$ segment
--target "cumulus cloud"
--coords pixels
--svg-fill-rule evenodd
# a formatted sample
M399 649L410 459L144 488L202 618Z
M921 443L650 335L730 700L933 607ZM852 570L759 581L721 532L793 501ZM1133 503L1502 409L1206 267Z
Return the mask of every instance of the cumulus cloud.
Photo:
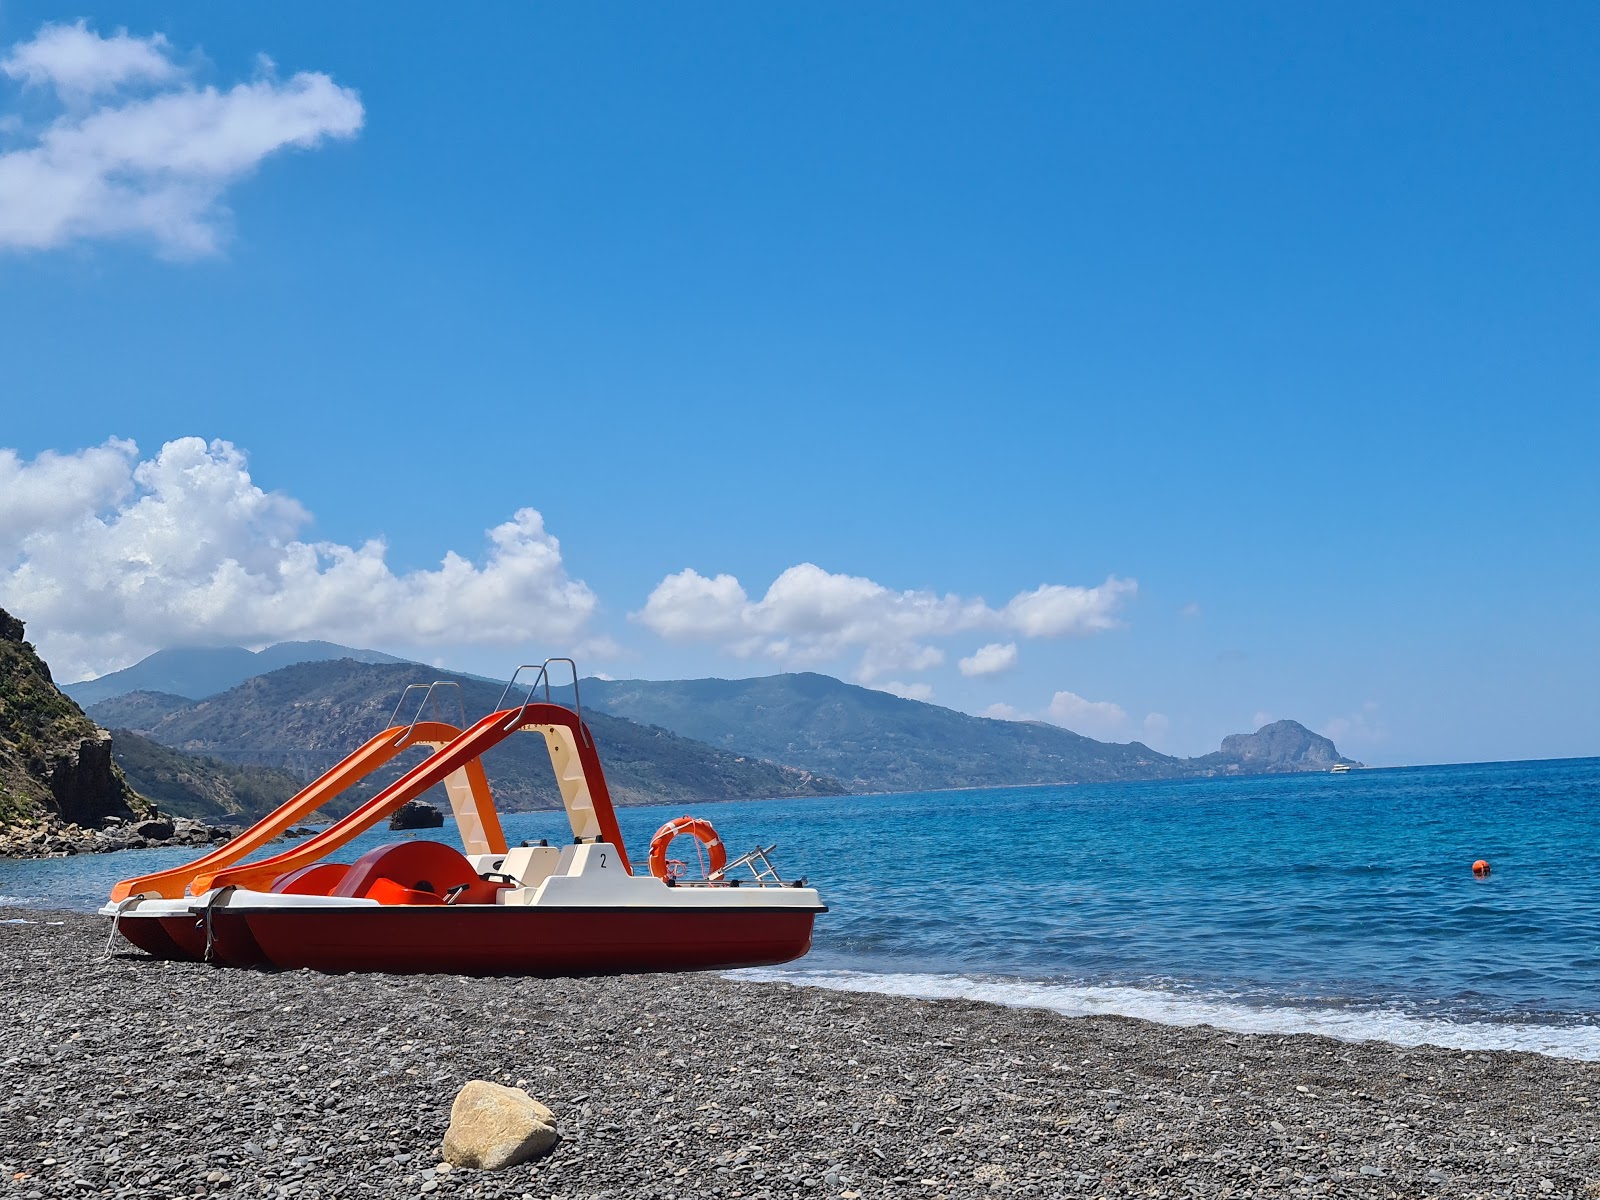
M28 621L31 636L64 679L114 669L165 645L206 643L258 644L283 639L318 638L357 643L515 645L538 639L569 646L594 612L597 598L585 584L566 575L558 540L546 531L540 512L526 507L487 532L487 551L479 562L450 550L436 569L396 572L386 562L387 546L377 537L357 546L301 540L312 517L296 499L255 485L244 454L229 442L186 438L167 443L151 458L141 459L133 442L118 440L72 454L44 454L30 461L0 449L0 605Z
M1128 722L1127 712L1119 705L1109 701L1092 701L1069 691L1056 691L1048 707L1047 720L1078 733L1102 740L1112 740L1124 731Z
M1001 702L996 702L983 710L979 715L988 718L1000 720L1019 720L1024 718L1014 706Z
M163 36L135 37L122 31L105 38L81 23L43 26L32 40L15 44L0 64L0 72L29 90L50 89L59 111L31 133L30 144L0 154L0 248L43 251L86 239L144 238L172 257L192 257L216 252L226 216L222 194L271 155L287 148L312 148L331 138L352 138L362 126L365 111L357 94L321 73L302 72L280 81L263 58L259 77L224 90L196 84L174 60Z
M859 652L856 677L864 682L941 665L946 655L933 640L976 630L999 630L1030 637L1087 636L1117 627L1120 607L1137 592L1137 582L1111 577L1097 587L1047 585L1018 595L1000 610L982 600L920 590L895 591L867 578L831 573L809 562L785 570L756 602L735 576L724 574L709 578L689 568L662 579L633 618L667 640L713 642L740 658L764 657L786 665L806 666Z
M84 20L71 24L44 25L31 41L15 44L6 58L0 61L0 71L32 87L52 87L64 97L90 96L136 82L163 83L176 78L178 69L169 56L170 45L162 34L140 39L122 30L107 38L88 29Z
M1137 582L1111 577L1097 587L1045 585L1031 592L1019 594L1005 606L1005 625L1028 637L1084 636L1117 628L1119 624L1115 614L1123 601L1132 597L1137 591Z
M991 643L981 647L970 656L959 660L957 666L963 676L976 677L1004 672L1016 666L1018 659L1017 645L1013 643Z

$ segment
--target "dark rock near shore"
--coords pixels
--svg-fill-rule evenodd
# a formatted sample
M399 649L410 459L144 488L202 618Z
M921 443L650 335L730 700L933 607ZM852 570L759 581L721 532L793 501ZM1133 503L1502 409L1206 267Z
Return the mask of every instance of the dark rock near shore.
M172 837L174 830L173 822L161 817L138 822L134 827L134 832L141 837L151 840L161 841Z
M85 736L70 740L45 755L48 785L58 814L67 821L93 824L102 822L109 816L126 816L133 812L132 792L113 765L111 735L104 730L96 729Z
M438 807L423 801L414 800L408 802L391 815L389 822L389 829L397 830L429 829L442 827L444 823L444 814Z
M133 822L111 819L101 828L86 827L47 816L0 829L0 858L51 858L168 846L205 847L227 841L239 832L238 828L184 818L167 819L163 818Z

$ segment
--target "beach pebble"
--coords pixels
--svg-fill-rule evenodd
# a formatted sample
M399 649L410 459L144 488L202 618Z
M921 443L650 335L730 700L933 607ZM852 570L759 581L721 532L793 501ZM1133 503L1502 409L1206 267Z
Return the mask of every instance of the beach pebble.
M93 916L11 908L0 916L0 1196L49 1200L167 1200L204 1194L268 1200L414 1200L421 1195L479 1200L690 1200L1083 1198L1157 1195L1176 1200L1252 1197L1598 1200L1600 1153L1592 1101L1600 1096L1600 1064L1503 1051L1489 1054L1285 1034L1236 1034L1108 1016L1077 1018L968 1000L926 1001L705 974L550 979L220 970L197 963L160 964L130 950L103 959L108 921ZM517 1086L561 1113L561 1136L546 1155L502 1171L440 1170L438 1151L454 1093L469 1079Z
M444 1138L443 1156L449 1165L490 1170L502 1170L548 1152L558 1139L552 1111L523 1090L479 1079L465 1083L453 1102L450 1123Z

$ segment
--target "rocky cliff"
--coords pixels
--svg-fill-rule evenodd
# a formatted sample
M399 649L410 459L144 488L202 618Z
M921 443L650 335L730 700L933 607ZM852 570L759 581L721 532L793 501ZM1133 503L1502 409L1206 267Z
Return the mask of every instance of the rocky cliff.
M131 788L113 759L111 735L96 725L55 686L48 668L25 638L23 622L0 609L0 827L40 819L97 828L109 818L124 820L150 815L151 806Z
M1190 761L1196 766L1211 773L1281 773L1326 770L1339 763L1359 764L1341 756L1331 740L1310 730L1294 720L1280 720L1263 726L1253 734L1236 734L1225 737L1218 752Z

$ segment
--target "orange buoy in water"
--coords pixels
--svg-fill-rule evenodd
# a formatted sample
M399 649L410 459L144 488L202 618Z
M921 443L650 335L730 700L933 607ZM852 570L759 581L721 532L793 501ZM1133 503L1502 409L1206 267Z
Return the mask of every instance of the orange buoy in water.
M1478 859L1472 865L1472 871L1475 876L1481 878L1488 877L1492 871L1488 860Z

